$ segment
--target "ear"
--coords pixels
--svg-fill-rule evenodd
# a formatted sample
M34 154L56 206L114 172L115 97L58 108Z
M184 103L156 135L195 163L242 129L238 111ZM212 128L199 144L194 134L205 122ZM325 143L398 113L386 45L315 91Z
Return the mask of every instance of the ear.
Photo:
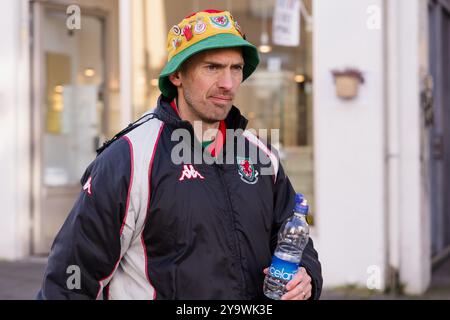
M177 71L173 73L168 77L170 81L171 81L174 86L179 87L180 87L182 83L181 79L181 75L180 71Z

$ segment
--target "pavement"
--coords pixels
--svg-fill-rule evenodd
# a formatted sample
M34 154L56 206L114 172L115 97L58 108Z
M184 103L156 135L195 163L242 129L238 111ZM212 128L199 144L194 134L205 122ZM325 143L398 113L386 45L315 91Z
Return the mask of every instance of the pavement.
M38 258L32 257L24 260L13 262L0 261L0 300L28 300L35 299L37 293L40 288L47 260L46 258Z
M31 257L24 260L13 262L0 261L0 300L34 300L41 285L43 275L47 260L45 257ZM411 296L395 294L387 294L356 288L345 288L330 290L323 290L321 300L408 300L412 299L431 300L450 300L450 258L443 263L433 272L431 284L429 288L425 294L418 296Z
M421 295L409 295L394 293L383 293L379 291L350 287L331 290L330 289L322 291L321 300L450 300L450 256L433 271L430 285L427 291Z

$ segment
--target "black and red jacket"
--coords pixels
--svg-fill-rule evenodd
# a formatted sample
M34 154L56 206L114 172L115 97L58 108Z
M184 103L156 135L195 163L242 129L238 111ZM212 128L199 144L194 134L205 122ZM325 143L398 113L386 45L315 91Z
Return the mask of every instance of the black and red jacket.
M283 170L276 153L249 131L244 131L248 122L234 106L223 124L226 128L243 131L215 144L216 158L204 151L195 137L191 124L181 120L170 102L161 97L156 109L122 132L104 147L87 169L81 181L83 188L73 208L53 244L39 297L43 299L93 299L101 297L112 299L263 299L263 269L270 265L280 226L292 213L295 192ZM322 285L321 265L310 238L301 262L312 279L314 300L320 297ZM78 266L80 273L80 287L67 286L75 274L68 272L70 266ZM200 164L193 161L199 152L207 160ZM178 154L189 160L179 163L172 160Z

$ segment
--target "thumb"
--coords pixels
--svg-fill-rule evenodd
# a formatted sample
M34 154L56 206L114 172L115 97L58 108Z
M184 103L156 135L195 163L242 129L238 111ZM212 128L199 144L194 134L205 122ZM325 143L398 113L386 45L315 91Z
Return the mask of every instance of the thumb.
M266 268L263 270L264 274L266 274L267 276L268 272L268 268Z

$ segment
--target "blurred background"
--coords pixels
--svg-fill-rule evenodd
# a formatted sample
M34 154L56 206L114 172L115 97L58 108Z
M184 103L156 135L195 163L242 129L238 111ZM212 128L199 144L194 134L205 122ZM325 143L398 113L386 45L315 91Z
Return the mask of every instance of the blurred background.
M240 25L248 40L260 48L261 63L256 72L242 85L235 104L250 121L249 128L261 129L279 129L279 148L284 166L296 191L305 194L311 205L312 237L322 262L325 292L322 298L379 298L397 296L450 298L450 0L77 0L0 0L0 204L0 261L0 298L32 298L39 287L46 258L54 238L70 210L81 188L79 181L87 165L95 158L96 148L146 111L155 107L159 93L157 79L166 61L167 31L189 14L202 9L229 10Z

